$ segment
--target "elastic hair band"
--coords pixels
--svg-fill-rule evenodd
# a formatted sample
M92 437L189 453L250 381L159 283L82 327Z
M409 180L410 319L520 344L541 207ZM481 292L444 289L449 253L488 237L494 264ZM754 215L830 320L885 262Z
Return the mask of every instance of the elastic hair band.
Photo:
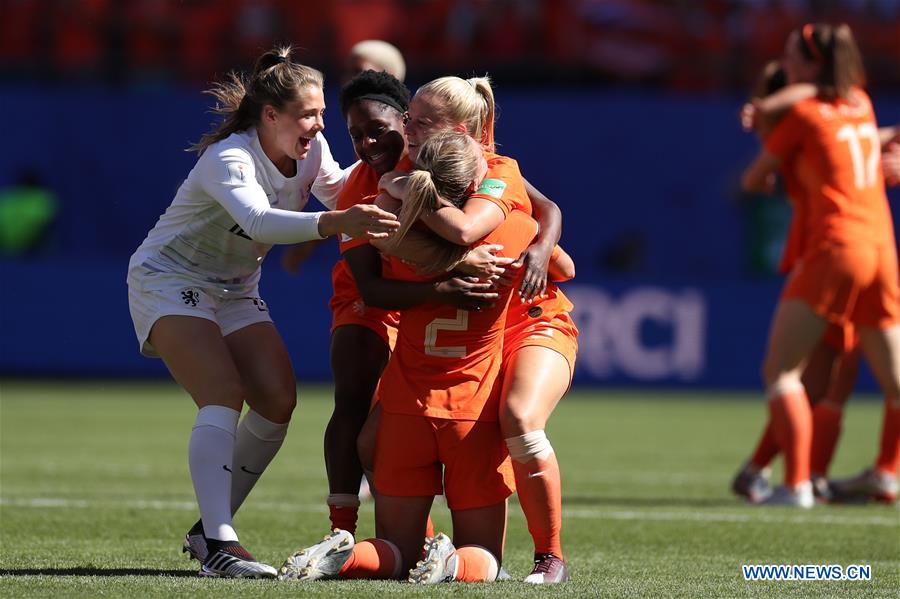
M813 24L807 23L801 30L803 41L812 57L817 62L823 62L824 58L821 51L813 38L814 28Z
M401 113L405 113L409 108L403 106L395 99L385 94L364 94L356 98L356 100L371 100L383 103L395 109Z

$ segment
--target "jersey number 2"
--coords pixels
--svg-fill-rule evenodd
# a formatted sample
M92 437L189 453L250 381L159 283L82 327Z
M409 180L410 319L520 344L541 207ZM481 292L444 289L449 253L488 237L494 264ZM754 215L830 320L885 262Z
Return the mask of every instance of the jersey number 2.
M846 124L837 131L837 141L847 141L852 162L855 185L857 189L874 186L877 179L877 174L880 162L880 140L878 132L874 125L870 123L864 123L857 126ZM868 156L864 159L861 141L864 137L870 141L870 148Z
M455 319L445 318L437 318L433 320L426 326L424 350L426 355L449 358L460 358L466 356L466 346L452 346L440 347L436 346L438 333L442 330L447 331L466 331L468 326L468 312L458 308Z

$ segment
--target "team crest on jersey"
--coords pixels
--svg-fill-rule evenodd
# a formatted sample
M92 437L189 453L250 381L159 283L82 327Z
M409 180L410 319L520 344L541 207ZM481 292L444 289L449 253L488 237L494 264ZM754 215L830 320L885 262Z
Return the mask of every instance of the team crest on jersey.
M198 304L200 299L200 290L195 288L186 288L181 290L181 298L184 304L195 308Z
M501 180L495 179L484 179L476 192L476 194L489 196L498 199L502 197L506 187L506 183Z

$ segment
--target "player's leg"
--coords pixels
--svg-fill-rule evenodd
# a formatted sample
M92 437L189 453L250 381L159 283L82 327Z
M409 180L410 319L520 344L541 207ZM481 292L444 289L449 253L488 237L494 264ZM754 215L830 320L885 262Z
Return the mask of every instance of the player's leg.
M506 529L507 499L514 489L513 475L498 423L431 419L437 428L438 451L444 466L444 487L453 522L453 540L443 533L438 534L426 544L424 557L409 574L409 582L426 584L451 581L482 582L495 580L500 572Z
M296 403L296 384L287 350L271 319L265 302L254 293L243 297L219 301L216 317L230 353L241 378L245 399L250 408L237 427L232 469L231 510L235 514L280 448L286 436L290 418ZM198 560L205 561L204 543L198 536L203 528L199 521L185 536L185 550Z
M894 501L898 496L898 468L900 464L900 277L898 273L897 250L893 243L878 248L876 274L873 281L860 295L853 321L859 324L861 345L871 370L881 388L885 398L885 407L879 454L873 467L854 479L847 481L835 481L832 487L836 495L854 494Z
M297 402L296 391L296 382L287 350L273 322L258 322L227 335L225 339L242 379L249 409L238 426L233 465L231 503L232 514L236 512L279 450L286 436L290 419Z
M234 361L217 324L211 320L190 316L173 315L160 317L152 327L148 341L164 361L174 379L186 389L199 408L189 443L189 466L206 538L209 542L208 555L200 572L205 575L235 577L271 577L276 574L273 568L257 562L240 545L232 521L231 504L232 464L236 430L244 395L243 384Z
M376 474L376 539L355 543L352 534L344 530L335 530L320 543L294 553L281 568L279 577L289 579L308 579L342 577L353 578L397 578L420 554L426 520L434 495L443 491L433 426L422 416L382 413L377 433L374 470Z
M441 532L426 542L424 557L409 571L409 582L417 584L431 584L445 582L488 582L496 580L499 575L506 529L507 500L492 505L464 510L451 510L453 525L453 539Z
M811 455L811 478L816 496L826 500L831 498L827 475L841 431L844 406L849 398L857 378L859 362L859 349L850 345L848 337L856 337L851 327L830 326L825 336L815 350L806 367L803 378L804 385L813 405L813 437Z
M359 502L359 486L363 471L357 448L357 440L368 415L373 395L380 376L390 356L390 350L386 341L371 329L360 325L348 324L336 328L332 333L331 346L331 361L335 384L334 409L325 432L325 460L329 486L329 505L332 527L355 532Z
M357 439L357 449L360 463L374 495L377 491L374 486L374 473L375 451L378 427L382 410L381 409L380 403L376 403L372 408Z
M890 501L896 500L898 493L898 467L900 467L900 325L894 325L886 329L860 327L860 342L869 365L885 396L884 414L878 455L873 467L853 478L832 482L832 490L839 499L855 496L865 496Z
M279 570L279 578L283 580L356 579L397 579L410 568L421 551L425 520L431 507L433 496L421 497L398 497L379 495L376 499L376 525L379 532L378 537L355 542L352 533L339 529L334 530L319 543L297 551L288 558Z
M533 541L536 562L551 558L563 559L560 536L561 528L561 484L559 467L554 450L544 431L548 418L569 387L571 368L568 360L556 350L542 346L525 346L514 352L505 365L500 410L500 427L511 457L518 495Z
M783 299L776 308L763 367L763 375L769 399L769 409L775 438L785 458L785 487L776 491L766 502L811 507L812 497L809 468L812 437L812 417L811 410L801 379L805 361L823 335L827 322L810 308L803 300Z
M375 485L374 476L375 451L378 428L382 410L379 402L374 405L369 414L357 440L357 447L360 460L372 497L377 498L378 490ZM431 538L435 535L433 522L429 514L426 521L425 538Z

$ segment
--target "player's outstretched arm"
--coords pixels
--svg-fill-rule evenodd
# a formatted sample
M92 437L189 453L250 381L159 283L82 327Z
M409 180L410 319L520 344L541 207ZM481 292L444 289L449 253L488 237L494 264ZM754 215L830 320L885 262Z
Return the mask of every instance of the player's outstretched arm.
M399 228L400 224L395 215L372 204L357 204L345 210L330 211L321 213L318 229L321 236L326 237L339 234L344 234L356 239L374 239L387 238L391 233Z
M488 307L498 299L498 293L491 291L491 283L454 278L442 281L430 282L413 282L385 279L382 275L382 262L378 251L370 245L362 245L345 251L343 255L349 266L364 302L368 306L391 310L401 310L432 302L444 303L468 310L474 310Z
M459 245L468 246L483 238L491 232L502 223L506 216L501 208L491 201L480 198L469 198L461 209L450 206L443 207L436 211L423 213L421 220L437 234L451 242Z

